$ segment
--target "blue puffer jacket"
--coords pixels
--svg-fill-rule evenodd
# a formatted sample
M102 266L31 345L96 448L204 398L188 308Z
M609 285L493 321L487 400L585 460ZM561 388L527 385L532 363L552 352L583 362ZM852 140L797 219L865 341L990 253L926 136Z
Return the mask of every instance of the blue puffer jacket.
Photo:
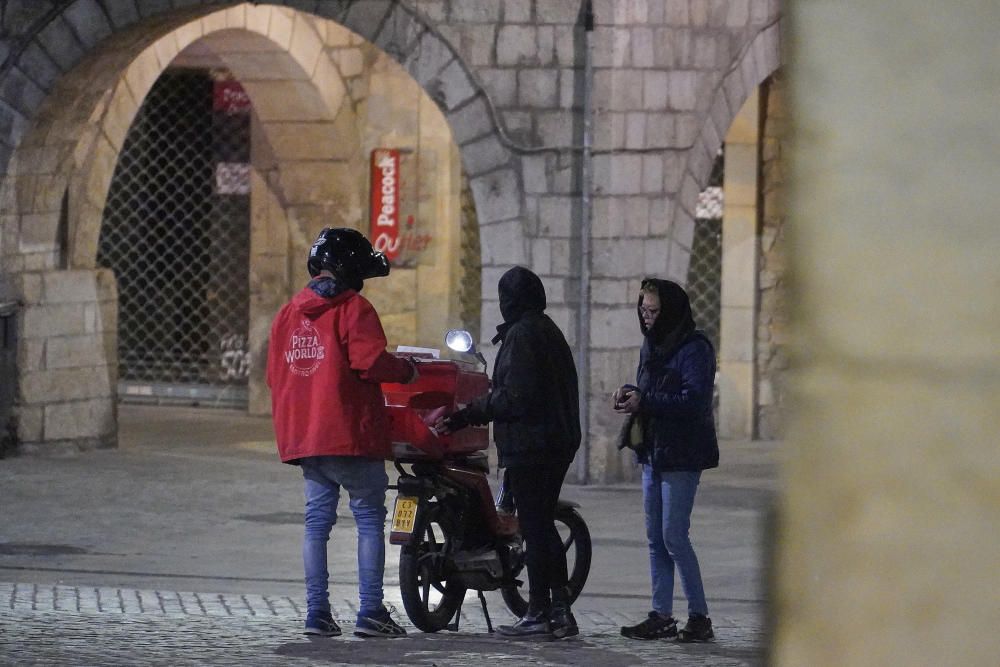
M713 389L716 366L714 347L701 331L694 331L672 350L653 345L647 339L642 346L636 384L642 393L639 413L645 447L638 454L639 461L661 471L697 471L717 467L719 463L719 452L713 412Z

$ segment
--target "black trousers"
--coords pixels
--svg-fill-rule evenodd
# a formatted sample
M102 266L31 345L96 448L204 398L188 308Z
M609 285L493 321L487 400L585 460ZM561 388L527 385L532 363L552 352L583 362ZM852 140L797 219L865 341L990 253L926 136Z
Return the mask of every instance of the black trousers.
M529 598L534 611L540 606L548 606L551 590L565 587L568 581L567 563L562 541L555 526L555 512L562 485L570 464L569 460L564 463L507 467L507 478L514 497L521 531L525 541L525 554L529 583Z

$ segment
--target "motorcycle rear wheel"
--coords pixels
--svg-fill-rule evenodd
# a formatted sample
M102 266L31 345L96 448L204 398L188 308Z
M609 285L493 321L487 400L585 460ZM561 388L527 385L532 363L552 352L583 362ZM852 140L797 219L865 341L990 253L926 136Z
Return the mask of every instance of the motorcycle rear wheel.
M592 556L592 545L589 530L583 518L574 508L567 506L557 507L555 519L561 537L569 571L568 587L570 596L570 603L574 602L582 591L589 575ZM521 586L513 585L501 588L501 595L510 611L518 618L523 617L528 609L528 601L525 596L527 592L527 570L522 568L521 577L524 582Z
M399 567L399 577L401 597L408 617L417 628L425 632L436 632L447 627L465 597L466 589L449 580L447 564L452 557L446 550L451 546L448 537L452 531L447 524L447 514L438 503L430 503L419 513L414 530L414 541L401 549Z

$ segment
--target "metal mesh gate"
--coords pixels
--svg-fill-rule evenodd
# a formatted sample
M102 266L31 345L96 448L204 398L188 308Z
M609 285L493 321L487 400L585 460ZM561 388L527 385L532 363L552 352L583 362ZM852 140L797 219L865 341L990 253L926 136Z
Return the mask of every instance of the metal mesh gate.
M724 158L721 149L714 164L708 187L699 195L687 282L693 315L698 326L704 330L718 351L720 341L722 242L722 227L723 207L722 186L724 167Z
M245 405L248 369L249 173L250 131L249 109L218 109L219 73L187 69L166 71L151 89L127 135L109 190L99 245L98 263L115 271L119 294L119 358L120 396L125 400Z

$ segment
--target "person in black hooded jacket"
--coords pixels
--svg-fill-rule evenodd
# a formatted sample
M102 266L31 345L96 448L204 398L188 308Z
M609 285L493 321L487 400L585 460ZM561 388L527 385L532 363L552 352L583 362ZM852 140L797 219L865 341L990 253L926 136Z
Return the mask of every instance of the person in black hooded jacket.
M526 547L526 563L529 581L529 608L525 616L511 626L500 626L499 632L507 636L551 635L559 639L579 633L569 605L567 563L554 518L562 483L581 441L577 372L571 351L559 327L543 312L546 307L545 289L538 275L523 267L513 267L499 279L498 290L503 321L493 342L503 341L497 355L490 392L434 425L447 433L470 424L493 423L500 468L505 466Z
M714 638L698 561L689 537L690 518L702 470L718 467L719 453L713 413L713 393L716 364L714 346L695 326L688 296L678 284L667 280L647 279L642 283L638 305L639 322L644 338L635 385L625 385L612 394L616 412L629 415L621 446L633 447L642 466L644 505L651 566L653 610L640 624L620 628L624 636L637 639L676 638L680 641L708 641ZM673 615L673 590L675 565L688 603L689 622L679 631Z

